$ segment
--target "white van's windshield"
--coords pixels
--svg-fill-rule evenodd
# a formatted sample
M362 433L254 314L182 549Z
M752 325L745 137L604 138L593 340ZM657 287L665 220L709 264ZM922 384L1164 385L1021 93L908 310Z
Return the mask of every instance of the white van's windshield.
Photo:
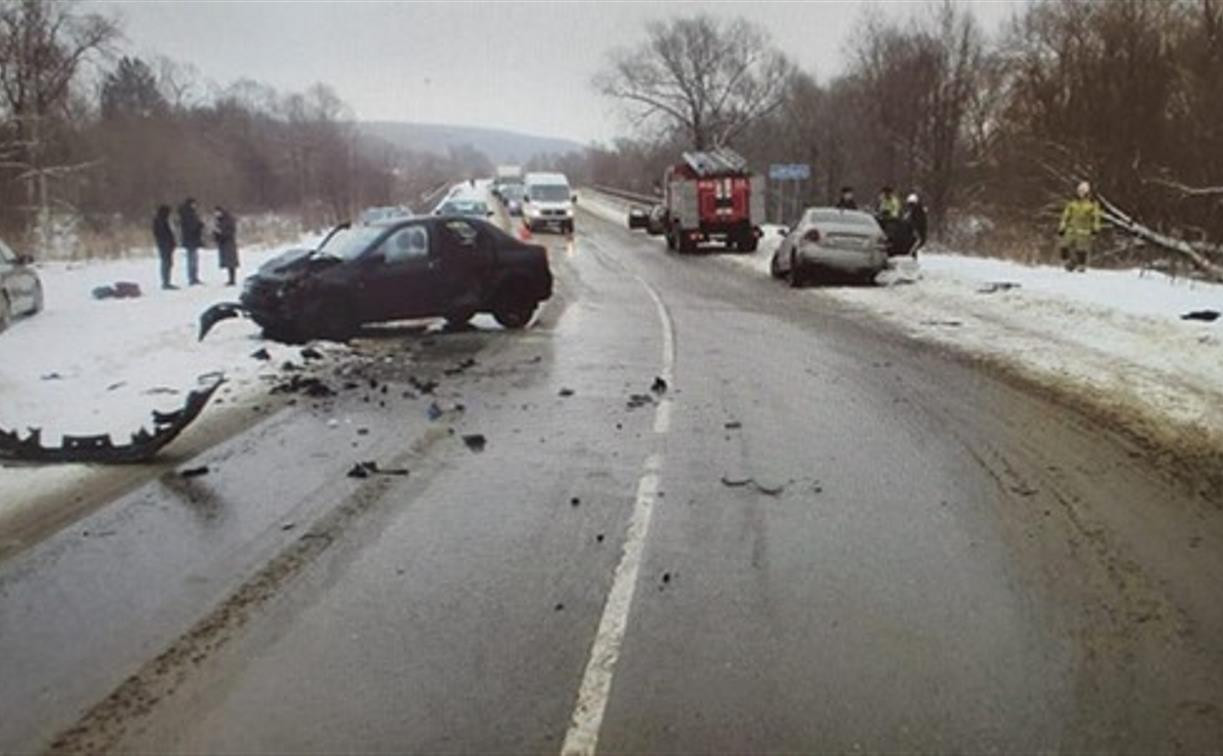
M531 200L535 201L558 202L570 200L570 190L568 186L564 185L536 185L528 187L528 193Z

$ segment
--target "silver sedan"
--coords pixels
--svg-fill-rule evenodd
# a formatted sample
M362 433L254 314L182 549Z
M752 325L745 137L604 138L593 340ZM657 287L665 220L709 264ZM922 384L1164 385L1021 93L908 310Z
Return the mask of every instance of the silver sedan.
M875 276L887 267L887 239L882 229L873 216L865 212L827 207L807 208L798 223L791 229L782 229L785 238L773 255L770 267L774 278L786 278L792 287L800 287L816 274L873 282Z

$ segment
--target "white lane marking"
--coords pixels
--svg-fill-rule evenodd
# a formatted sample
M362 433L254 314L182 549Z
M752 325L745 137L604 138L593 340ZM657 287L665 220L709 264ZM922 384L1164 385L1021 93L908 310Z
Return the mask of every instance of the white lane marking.
M579 691L576 705L562 749L564 756L578 756L594 754L632 604L654 504L658 493L660 457L652 454L646 463L646 471L639 481L632 515L629 522L624 547L602 615Z
M633 509L627 529L622 554L616 569L579 689L576 704L561 752L565 756L591 756L595 753L619 655L627 627L647 537L659 489L663 458L660 451L647 457L637 488ZM640 276L634 275L654 301L662 330L662 362L660 375L670 388L673 382L675 357L674 324L657 291ZM657 435L668 433L673 401L665 395L659 399L654 418L654 430Z

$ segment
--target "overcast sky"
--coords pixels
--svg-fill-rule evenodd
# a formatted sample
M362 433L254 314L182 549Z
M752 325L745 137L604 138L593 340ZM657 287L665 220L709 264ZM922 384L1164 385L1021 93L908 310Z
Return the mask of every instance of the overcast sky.
M609 139L628 130L614 105L592 91L590 79L606 63L608 50L641 41L647 21L705 11L718 16L744 16L766 29L778 46L807 71L824 80L842 70L843 45L867 5L902 18L921 8L921 0L717 3L662 2L570 3L528 1L419 3L308 0L224 2L220 0L97 0L92 7L119 16L132 51L142 56L161 54L196 65L204 77L223 84L246 76L286 91L301 90L318 81L330 84L361 119L414 121L493 127L585 141ZM959 0L972 6L987 30L995 30L1015 9L1019 0Z

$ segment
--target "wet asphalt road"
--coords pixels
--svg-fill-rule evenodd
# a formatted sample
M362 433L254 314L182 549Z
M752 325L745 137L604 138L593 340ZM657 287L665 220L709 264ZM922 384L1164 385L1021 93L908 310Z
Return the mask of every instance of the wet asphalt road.
M358 343L357 388L330 400L281 405L258 424L200 455L214 472L190 482L162 474L0 566L1 750L304 751L601 751L1089 750L1138 752L1218 749L1223 738L1223 514L1220 503L1163 473L1137 448L1027 387L982 372L970 363L905 341L810 292L794 292L708 256L668 256L657 242L583 212L574 241L548 235L559 291L530 332L509 335L491 326L457 334L390 333ZM365 458L410 474L350 480L343 472ZM405 397L411 375L440 381L434 396ZM479 453L461 439L477 432L488 440ZM446 413L431 421L424 410L434 399ZM666 392L651 392L656 375L668 378Z

